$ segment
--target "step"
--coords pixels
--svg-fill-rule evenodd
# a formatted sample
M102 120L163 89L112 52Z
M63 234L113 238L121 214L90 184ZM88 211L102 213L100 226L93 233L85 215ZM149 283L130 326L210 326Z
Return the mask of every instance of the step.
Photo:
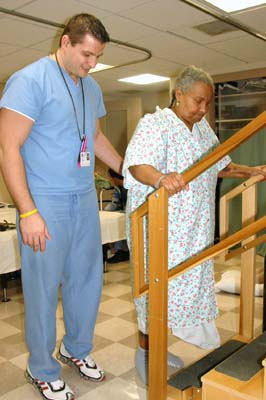
M172 375L168 381L168 385L169 385L179 390L183 391L191 387L198 388L202 387L201 377L209 371L214 368L219 364L241 348L247 344L243 341L237 340L230 340L201 359L197 361L193 364Z
M241 349L237 352L233 354L221 363L216 366L215 370L219 372L237 379L243 381L247 381L251 379L257 372L263 368L262 364L262 360L266 357L266 331L263 334L259 336L251 342L247 344Z

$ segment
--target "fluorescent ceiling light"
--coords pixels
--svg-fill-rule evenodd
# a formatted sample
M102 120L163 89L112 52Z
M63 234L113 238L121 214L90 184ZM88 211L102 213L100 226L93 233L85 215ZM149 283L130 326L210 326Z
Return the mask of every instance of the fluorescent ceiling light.
M90 69L89 73L92 73L107 69L113 68L113 66L105 64L97 63L97 66L96 64L95 68Z
M223 10L227 12L230 12L237 11L256 6L266 4L266 3L260 0L210 0L204 0Z
M133 76L125 78L119 79L117 80L119 81L129 83L137 84L141 85L145 85L170 80L170 78L162 76L155 75L153 74L141 74L139 75Z

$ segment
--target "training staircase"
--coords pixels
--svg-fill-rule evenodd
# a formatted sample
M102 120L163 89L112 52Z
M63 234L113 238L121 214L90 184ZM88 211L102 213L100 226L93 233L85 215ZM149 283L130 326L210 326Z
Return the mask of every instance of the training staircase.
M134 267L134 294L135 298L148 292L149 298L149 377L148 400L236 400L240 399L251 400L266 400L266 332L253 340L254 322L254 287L255 265L253 261L250 267L244 265L245 275L242 279L240 305L240 325L239 334L223 345L192 365L179 371L167 380L167 326L168 280L172 279L201 263L218 255L228 257L227 250L241 242L241 248L229 254L245 253L245 259L255 256L254 247L266 239L264 235L256 239L256 234L266 229L266 216L256 220L254 215L250 215L251 204L255 202L254 192L247 197L248 207L243 207L244 213L242 229L228 237L225 232L221 241L217 244L168 271L168 194L164 188L160 188L149 196L147 201L132 214L133 263ZM264 112L182 175L185 182L188 183L252 136L266 125L266 112ZM144 275L144 232L143 225L145 216L148 216L149 258L149 276L147 284ZM243 186L243 191L251 187L257 183L257 179Z

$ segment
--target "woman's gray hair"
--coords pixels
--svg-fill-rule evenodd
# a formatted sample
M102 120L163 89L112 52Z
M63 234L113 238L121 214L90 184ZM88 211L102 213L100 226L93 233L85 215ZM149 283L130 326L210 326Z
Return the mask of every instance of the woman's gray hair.
M175 89L173 90L172 95L171 103L169 107L172 107L176 99L175 98L175 93L176 89L179 89L184 93L188 92L191 88L196 82L202 82L212 87L213 91L214 89L214 83L209 73L208 73L202 69L194 66L195 65L192 65L185 67L180 73L177 78L176 81Z

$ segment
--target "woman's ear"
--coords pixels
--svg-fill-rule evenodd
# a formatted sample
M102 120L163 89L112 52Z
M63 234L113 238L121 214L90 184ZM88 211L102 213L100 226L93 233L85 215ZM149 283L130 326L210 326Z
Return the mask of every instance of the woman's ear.
M181 89L177 88L175 91L175 95L176 101L178 104L180 101L180 97L182 96L182 92Z

